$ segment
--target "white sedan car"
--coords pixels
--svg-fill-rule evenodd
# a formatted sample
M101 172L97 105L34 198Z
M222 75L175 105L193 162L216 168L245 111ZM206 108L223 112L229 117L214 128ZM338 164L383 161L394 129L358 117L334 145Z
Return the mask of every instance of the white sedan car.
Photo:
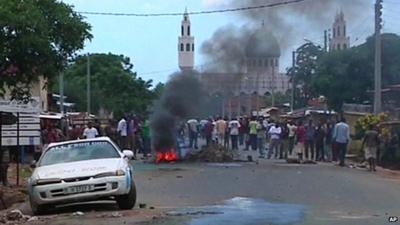
M132 168L128 160L133 157L133 152L125 149L122 153L119 149L109 138L102 137L100 138L79 140L50 144L45 150L39 160L35 165L35 169L29 180L28 185L30 204L34 214L42 214L55 205L97 200L115 199L120 209L130 209L134 207L136 200L136 189L133 179Z

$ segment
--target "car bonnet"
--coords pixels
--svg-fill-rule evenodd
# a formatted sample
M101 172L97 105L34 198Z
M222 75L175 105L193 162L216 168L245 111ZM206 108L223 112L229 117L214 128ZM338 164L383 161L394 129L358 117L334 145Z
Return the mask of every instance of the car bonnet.
M36 168L35 173L37 179L48 179L57 178L62 179L66 178L83 177L94 176L98 174L117 171L118 169L122 169L124 165L123 158L114 158L112 159L105 159L89 160L73 162L56 164L52 165L44 166Z

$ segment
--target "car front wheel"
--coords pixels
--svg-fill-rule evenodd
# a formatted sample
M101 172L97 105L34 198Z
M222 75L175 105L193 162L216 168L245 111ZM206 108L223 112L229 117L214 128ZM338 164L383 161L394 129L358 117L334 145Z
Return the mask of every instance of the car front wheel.
M41 215L45 214L50 210L51 206L47 205L40 205L33 201L31 197L30 199L29 199L32 212L35 215Z
M127 210L131 209L135 206L136 200L136 187L134 182L132 178L131 187L129 193L125 195L121 195L116 197L116 200L119 208L123 210Z

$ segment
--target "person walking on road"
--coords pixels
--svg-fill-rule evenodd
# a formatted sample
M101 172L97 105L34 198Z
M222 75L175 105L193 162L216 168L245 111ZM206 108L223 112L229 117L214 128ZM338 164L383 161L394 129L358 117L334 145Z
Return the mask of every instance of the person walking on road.
M365 134L362 145L363 150L364 148L365 158L369 164L370 171L376 171L376 163L377 153L377 149L379 145L379 133L375 130L374 130L372 125L369 125L369 127Z
M263 124L263 121L260 119L257 125L257 142L259 154L259 158L265 158L265 151L266 129Z
M299 121L298 125L295 132L296 138L296 147L298 158L300 162L303 160L303 156L305 149L306 135L306 131L304 126L303 125L302 121Z
M218 143L222 145L224 144L225 134L227 126L227 121L226 121L221 117L220 116L216 122L215 123L217 124L215 124L217 132L217 135Z
M229 126L228 126L230 133L231 143L233 151L234 150L238 150L238 138L239 134L240 124L238 120L234 118L229 122Z
M333 145L332 141L333 127L331 122L329 120L326 124L325 129L326 130L325 134L325 148L326 158L328 162L332 161L333 157Z
M125 118L126 117L122 117L120 121L118 123L117 130L119 138L119 147L123 149L127 148L127 122Z
M305 152L305 158L311 160L315 160L314 155L315 157L315 128L313 125L313 121L309 119L309 123L305 126L306 133Z
M289 129L286 123L283 123L281 127L281 131L282 130L280 138L281 139L280 143L281 142L279 149L280 149L279 156L280 159L287 159L288 157L289 139Z
M245 131L244 120L241 116L239 120L240 125L239 132L239 146L243 146L244 145L245 135Z
M335 144L339 154L339 166L344 167L345 165L345 158L347 150L347 146L350 140L350 130L348 125L346 122L345 118L342 118L340 122L336 124L334 129L333 136L333 140L334 140L336 144Z
M257 123L256 117L253 116L249 124L249 131L250 137L251 149L254 151L258 150L257 149L257 127L258 121Z
M324 142L326 135L325 129L321 121L317 127L316 129L315 136L316 158L316 160L319 161L325 161L325 153Z
M206 141L206 145L208 146L212 143L213 139L213 135L214 127L213 120L210 118L206 124L205 123L204 129L204 133Z
M188 124L189 136L189 144L190 148L193 148L198 149L197 141L198 137L199 125L198 120L194 119L190 119L187 123Z
M277 158L279 149L280 141L280 136L282 131L277 122L275 125L270 128L268 132L270 139L269 149L268 154L268 159L270 159L273 154L274 152L275 154L275 158Z

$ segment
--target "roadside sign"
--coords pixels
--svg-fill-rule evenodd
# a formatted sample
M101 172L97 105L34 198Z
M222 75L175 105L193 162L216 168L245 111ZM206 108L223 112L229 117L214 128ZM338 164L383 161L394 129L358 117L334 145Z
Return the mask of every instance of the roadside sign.
M17 117L17 113L19 113L19 118L14 121L9 122L15 122L19 121L19 135L18 132L18 127L17 123L3 123L1 127L1 140L3 146L17 146L18 142L16 137L19 136L19 145L40 145L41 141L41 133L40 118L39 118L41 107L40 101L39 97L34 97L28 102L24 102L12 100L0 100L0 112L9 113L8 117L12 117L11 115Z

